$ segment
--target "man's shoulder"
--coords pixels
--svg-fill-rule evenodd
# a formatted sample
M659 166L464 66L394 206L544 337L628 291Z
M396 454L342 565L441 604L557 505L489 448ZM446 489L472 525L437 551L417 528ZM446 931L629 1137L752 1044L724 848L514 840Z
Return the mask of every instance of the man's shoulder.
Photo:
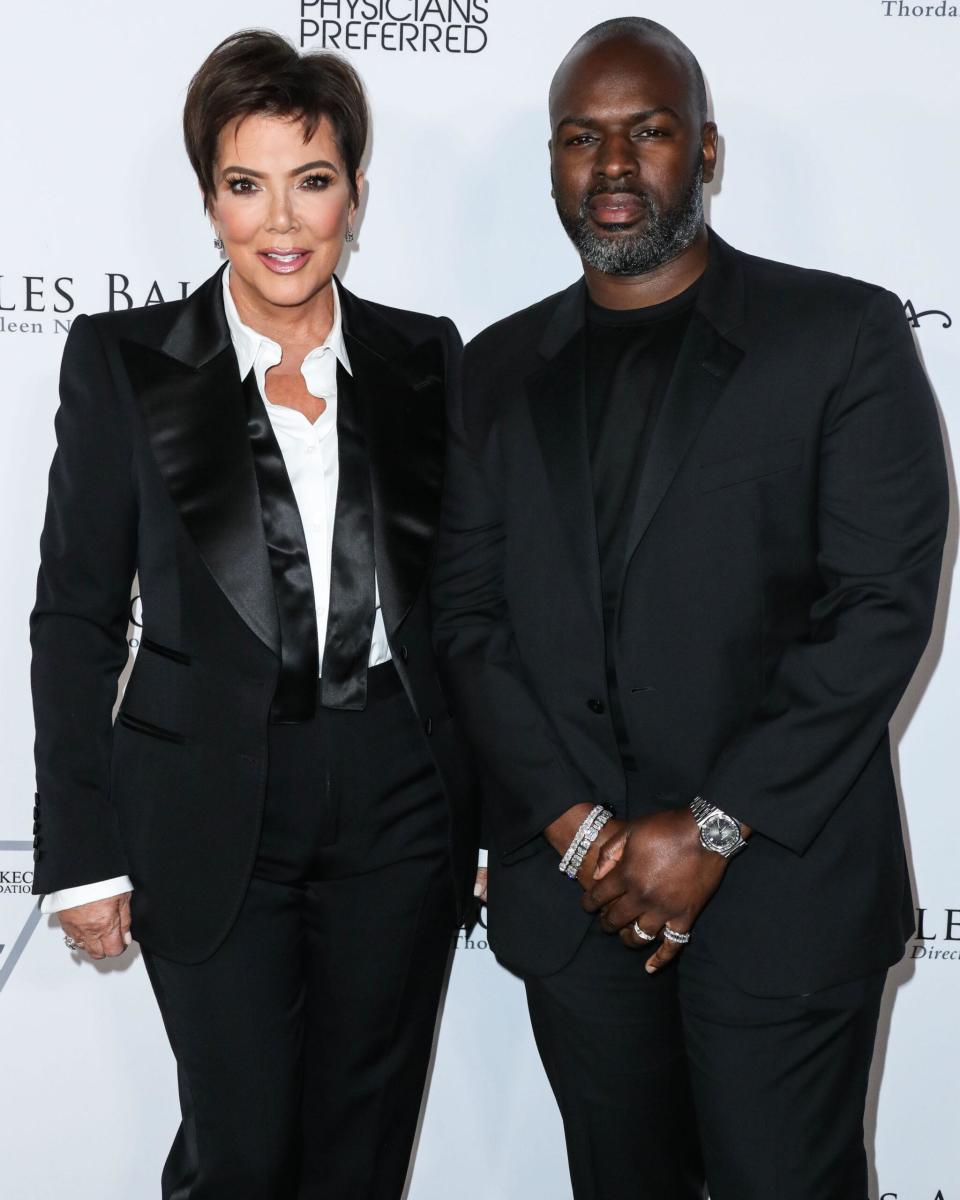
M535 352L541 337L556 312L558 305L582 284L578 282L500 319L483 330L468 343L465 352L474 363L488 363L518 356L524 358ZM490 354L497 356L494 360L489 359Z
M892 299L892 294L881 285L825 269L806 267L737 251L744 274L749 311L752 315L763 314L775 319L787 315L799 323L818 322L833 324L838 320L857 321L878 296L886 295Z

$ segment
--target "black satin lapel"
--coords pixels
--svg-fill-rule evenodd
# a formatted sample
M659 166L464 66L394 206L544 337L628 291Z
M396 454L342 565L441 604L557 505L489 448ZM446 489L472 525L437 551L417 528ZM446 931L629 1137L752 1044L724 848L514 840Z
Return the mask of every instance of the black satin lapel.
M280 646L277 612L247 425L247 413L235 354L229 344L197 370L165 353L137 343L125 342L120 347L157 465L186 528L218 586L254 634L279 656Z
M585 597L595 615L602 612L600 571L585 409L586 359L586 335L582 326L540 371L526 380L530 411L551 486L552 510L563 529L572 554L574 573L584 589Z
M419 593L431 562L439 516L445 445L445 412L442 370L443 354L439 340L430 340L416 347L404 359L389 363L357 337L347 334L345 338L355 386L365 414L373 500L375 562L383 617L388 634L397 630Z
M247 426L258 486L262 519L274 589L280 634L281 664L271 710L271 719L276 723L300 723L315 715L319 661L319 644L313 584L308 551L300 512L283 458L252 368L243 383L247 412Z
M740 361L744 352L721 336L701 312L695 311L679 355L652 439L642 475L626 543L626 562L628 562L647 529L687 453Z
M370 462L366 436L365 401L342 364L337 365L337 423L339 476L332 543L329 607L322 664L321 700L324 707L354 710L365 709L367 698L367 675L376 610L376 578Z

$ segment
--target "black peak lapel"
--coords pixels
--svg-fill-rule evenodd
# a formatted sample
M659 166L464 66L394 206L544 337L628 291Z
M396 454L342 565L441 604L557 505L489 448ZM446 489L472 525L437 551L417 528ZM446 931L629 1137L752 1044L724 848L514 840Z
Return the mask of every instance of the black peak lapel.
M376 308L355 297L340 286L344 334L356 394L363 413L369 455L374 514L374 549L382 612L388 634L397 631L423 585L431 563L438 524L445 449L444 348L439 334L412 345Z
M598 617L602 610L599 558L586 421L585 390L586 374L585 286L581 282L561 295L556 311L540 342L539 353L547 359L542 368L526 380L529 409L551 487L552 507L568 541L575 574L582 586L589 611Z
M626 564L630 561L684 459L740 362L744 351L724 335L743 322L743 280L736 253L711 232L710 258L696 306L680 352L652 439L642 475L626 544Z
M247 412L238 366L224 315L219 272L188 299L160 349L125 340L120 347L157 466L187 530L215 581L254 634L279 656L280 647L278 617L247 424Z
M179 315L164 339L162 348L165 353L189 366L200 368L230 345L230 336L222 299L222 281L225 265L202 284L183 304Z

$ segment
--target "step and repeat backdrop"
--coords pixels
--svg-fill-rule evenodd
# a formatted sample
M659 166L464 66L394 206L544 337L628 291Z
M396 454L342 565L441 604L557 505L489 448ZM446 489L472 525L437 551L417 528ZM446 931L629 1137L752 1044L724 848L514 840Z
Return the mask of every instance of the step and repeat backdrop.
M136 946L120 960L99 966L73 957L30 895L33 773L27 642L63 341L76 314L160 302L186 295L220 264L180 139L180 113L188 79L211 47L238 27L271 27L307 49L335 48L349 56L367 82L374 117L359 236L340 267L353 291L383 302L452 316L465 336L575 279L579 265L557 222L549 192L545 98L551 73L576 36L598 20L634 11L670 25L701 58L722 136L721 172L709 195L709 220L725 238L746 251L877 281L897 292L939 399L948 443L960 439L960 269L955 218L960 173L953 148L960 32L959 6L879 0L652 0L641 10L596 0L309 0L17 1L3 8L0 221L0 477L3 784L0 788L0 1195L21 1200L127 1200L159 1194L159 1172L178 1121L174 1067ZM958 827L960 641L948 612L957 538L953 523L933 643L896 719L895 744L919 913L917 935L889 979L866 1131L875 1159L870 1200L960 1200L958 1001L960 997L960 837ZM563 1200L570 1196L560 1125L529 1033L521 985L494 962L482 927L458 940L409 1200ZM136 652L138 609L133 603L130 642Z

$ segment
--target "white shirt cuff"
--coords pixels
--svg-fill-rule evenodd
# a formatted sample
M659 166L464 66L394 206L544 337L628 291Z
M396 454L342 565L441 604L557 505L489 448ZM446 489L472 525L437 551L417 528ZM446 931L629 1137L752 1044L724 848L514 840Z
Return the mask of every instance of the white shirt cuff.
M488 864L488 852L485 848L478 851L478 867L486 868Z
M115 896L133 890L133 883L127 875L103 881L64 889L44 895L39 909L44 914L55 913L76 906Z

